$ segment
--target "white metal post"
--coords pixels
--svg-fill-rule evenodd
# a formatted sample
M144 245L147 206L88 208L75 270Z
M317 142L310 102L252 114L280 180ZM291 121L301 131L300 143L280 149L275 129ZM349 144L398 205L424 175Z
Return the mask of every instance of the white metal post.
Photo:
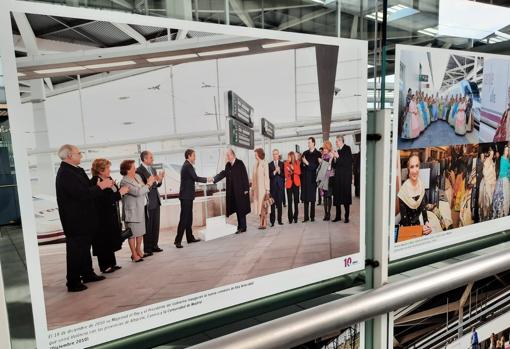
M375 176L374 211L374 222L377 222L374 227L374 260L378 262L379 266L373 269L374 282L373 287L378 288L384 286L388 281L388 258L390 229L389 222L390 212L389 214L390 190L388 184L390 181L390 166L386 165L392 162L390 156L391 150L391 110L380 110L376 112L375 119L376 134L381 135L381 139L377 144L375 150L375 168L373 169L378 175ZM389 333L389 328L393 326L393 322L387 320L392 317L391 312L390 315L386 314L380 315L374 318L373 327L373 349L387 349Z

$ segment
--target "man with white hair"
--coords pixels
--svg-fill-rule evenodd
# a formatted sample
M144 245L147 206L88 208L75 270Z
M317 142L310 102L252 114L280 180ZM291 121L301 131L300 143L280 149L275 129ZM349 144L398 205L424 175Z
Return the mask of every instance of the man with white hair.
M216 183L226 177L226 216L228 217L235 212L237 216L238 226L236 234L246 232L247 228L246 215L251 212L250 199L249 193L250 189L249 179L246 168L242 160L236 158L234 150L229 148L226 153L226 162L225 169L219 173L213 178L213 182Z
M62 161L56 177L56 187L57 201L60 218L66 239L67 285L68 292L79 292L87 289L84 283L104 280L104 276L99 276L93 271L92 260L90 252L93 233L99 227L95 215L94 198L98 197L104 189L113 187L113 181L109 179L97 182L94 186L89 179L84 169L79 166L82 158L82 152L74 145L65 144L59 149L58 156Z

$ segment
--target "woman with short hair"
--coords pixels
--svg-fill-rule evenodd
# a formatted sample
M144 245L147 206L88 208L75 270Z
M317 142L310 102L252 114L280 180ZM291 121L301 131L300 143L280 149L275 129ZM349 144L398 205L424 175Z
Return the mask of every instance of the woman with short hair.
M95 206L97 211L98 225L99 229L94 232L92 244L93 255L97 256L99 267L102 273L110 273L121 268L117 263L115 256L115 252L121 249L122 243L121 234L122 230L119 211L119 202L124 195L129 191L129 187L125 186L119 188L115 182L113 186L102 191L100 196L94 199ZM91 172L93 176L90 181L94 185L108 179L112 180L110 173L111 162L106 159L100 158L94 160L91 167Z
M121 186L125 186L129 187L128 195L125 195L122 200L123 204L123 218L127 228L130 228L133 234L128 240L132 255L131 255L132 262L139 262L143 261L143 255L142 248L143 236L146 232L145 223L145 207L148 200L147 195L152 185L156 180L154 176L150 176L145 184L140 176L136 172L135 160L124 160L120 166L120 173L124 176L121 182Z

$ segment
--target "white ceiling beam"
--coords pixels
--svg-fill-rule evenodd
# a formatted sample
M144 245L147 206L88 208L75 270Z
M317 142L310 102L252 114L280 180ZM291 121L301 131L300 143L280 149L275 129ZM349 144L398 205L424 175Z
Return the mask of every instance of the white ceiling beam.
M130 25L123 23L112 23L112 24L124 33L132 38L138 42L138 43L143 44L147 43L147 42L146 38L132 27Z
M87 43L87 45L78 44L74 43L70 43L52 40L40 38L36 38L36 45L40 53L44 53L48 54L65 52L82 51L98 48L98 46L92 46ZM17 34L13 34L13 38L15 49L16 51L28 53L27 47L26 47L22 37Z
M28 20L25 14L23 13L14 12L13 15L25 46L27 53L31 56L35 56L39 55L39 50L38 50L36 37Z
M180 30L179 29L175 38L175 40L181 40L186 39L186 38L188 31L189 30L185 30L181 29Z
M50 91L53 91L54 89L53 84L51 80L51 78L45 78L43 79Z
M154 68L148 68L132 69L124 71L106 73L101 73L81 78L80 79L81 84L81 88L86 88L94 86L103 84L109 82L127 78L133 76L146 73L160 69L164 69L164 67L160 67ZM72 80L55 85L52 90L46 93L46 97L50 97L78 90L78 84L77 80ZM30 98L22 98L22 103L30 102Z
M278 26L277 30L284 30L314 19L328 14L334 11L336 11L336 8L331 9L327 8L323 8L310 13L303 16L299 18L294 18L289 20L289 21L282 23Z
M112 59L124 57L159 53L164 52L169 54L173 51L177 51L189 49L197 49L220 45L232 44L253 41L257 39L252 38L225 36L227 35L209 36L208 37L177 41L165 41L152 43L145 45L134 45L106 48L99 48L86 51L78 51L46 55L41 55L34 57L25 57L17 58L17 63L19 68L51 64L74 63L80 64L79 62L102 59Z
M233 12L236 14L247 27L254 27L254 23L251 17L248 12L245 11L244 7L240 2L239 0L229 0L229 2L232 7Z

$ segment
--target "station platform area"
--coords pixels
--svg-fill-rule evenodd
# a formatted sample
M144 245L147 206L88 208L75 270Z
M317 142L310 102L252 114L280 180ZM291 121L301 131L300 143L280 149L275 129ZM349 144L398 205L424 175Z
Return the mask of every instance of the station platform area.
M284 225L276 225L263 230L258 229L258 217L252 214L248 216L248 232L237 235L231 235L210 241L191 244L183 243L184 249L176 249L173 244L176 231L173 229L161 231L160 246L164 251L147 258L141 263L131 263L128 245L124 244L123 249L116 253L118 263L122 269L110 274L105 274L107 280L88 284L89 289L79 293L67 293L65 283L66 266L64 244L45 245L40 248L46 310L49 330L81 322L202 291L351 254L359 251L359 198L353 198L349 223L323 221L323 206L316 206L316 222L302 223L302 211L297 224L289 224L284 217ZM96 273L100 273L94 256L94 266ZM195 227L193 232L198 233L201 227Z

